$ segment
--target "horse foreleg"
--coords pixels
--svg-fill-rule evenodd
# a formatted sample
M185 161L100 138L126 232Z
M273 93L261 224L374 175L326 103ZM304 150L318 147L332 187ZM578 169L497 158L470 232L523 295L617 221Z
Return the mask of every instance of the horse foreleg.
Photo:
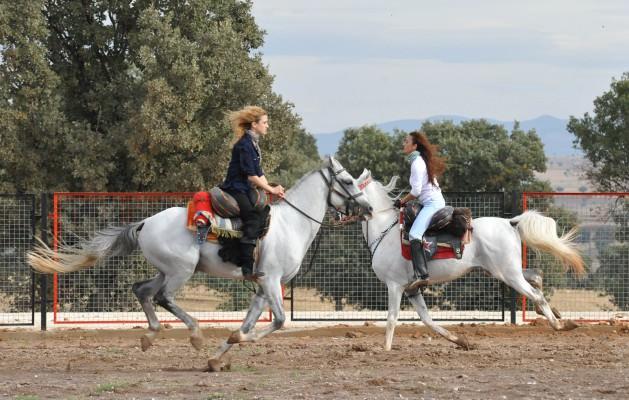
M550 306L544 297L543 292L535 288L526 279L523 275L512 280L506 281L505 282L519 293L534 302L536 309L540 311L547 319L553 329L565 331L577 328L578 326L573 320L562 320L558 319L559 311Z
M260 281L260 285L266 295L266 299L273 313L273 321L264 328L257 332L255 331L248 333L235 332L232 336L238 336L229 339L232 343L250 341L254 342L283 327L285 320L285 315L282 303L282 295L281 284L279 279L271 281L267 278L263 277Z
M262 290L260 288L253 297L253 298L246 316L239 330L234 332L227 341L224 342L209 362L219 362L223 355L229 351L233 344L241 341L240 338L250 332L254 327L258 319L262 313L266 304L266 300ZM235 341L231 340L237 336L239 340Z
M138 299L147 318L149 325L149 331L141 337L141 345L142 351L145 351L152 346L154 340L161 329L161 326L159 320L156 315L154 307L152 303L152 299L162 286L164 281L164 275L160 273L153 278L145 281L133 283L132 290Z
M456 344L466 350L470 349L469 343L466 337L462 334L458 335L458 336L452 333L435 323L430 316L424 299L422 294L418 291L416 295L408 296L410 302L412 303L421 319L424 324L434 331L448 340Z
M389 351L391 350L395 327L399 316L401 299L402 298L403 288L395 282L389 282L387 286L388 288L388 310L386 330L385 339L384 350Z

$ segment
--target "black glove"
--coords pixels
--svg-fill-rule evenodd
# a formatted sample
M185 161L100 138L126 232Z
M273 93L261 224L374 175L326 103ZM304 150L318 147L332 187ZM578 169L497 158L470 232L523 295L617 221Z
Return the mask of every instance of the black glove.
M394 207L399 209L400 207L401 209L402 204L400 199L396 199L394 202Z

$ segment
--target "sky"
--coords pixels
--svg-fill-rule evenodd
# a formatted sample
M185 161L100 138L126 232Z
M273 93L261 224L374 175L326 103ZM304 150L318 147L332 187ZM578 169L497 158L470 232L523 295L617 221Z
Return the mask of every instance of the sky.
M567 118L571 115L579 117L593 109L593 100L609 89L612 80L629 71L629 0L468 1L380 0L253 0L253 14L259 26L266 31L265 43L261 51L264 62L275 77L274 90L294 105L308 131L315 134L338 131L348 127L405 119L418 119L436 115L459 115L467 117L522 121L544 115Z

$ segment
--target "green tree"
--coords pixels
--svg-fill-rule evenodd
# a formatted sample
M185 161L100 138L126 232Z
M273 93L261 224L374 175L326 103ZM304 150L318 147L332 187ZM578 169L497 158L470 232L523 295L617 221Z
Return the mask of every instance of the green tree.
M289 152L294 160L285 163L280 178L292 174L291 168L302 168L301 161L313 161L310 149L293 143L308 141L292 105L272 91L272 77L263 63L258 49L262 46L264 33L253 20L250 1L179 0L121 2L116 0L93 2L78 1L40 0L17 3L3 2L0 9L1 37L0 127L3 131L0 153L0 183L4 190L98 190L121 191L143 190L180 191L206 188L222 181L230 153L231 132L225 121L225 112L255 103L269 110L271 133L263 142L265 172L272 175Z
M591 163L591 167L586 170L586 176L600 191L629 191L629 72L625 72L619 80L613 79L609 91L605 92L594 100L594 116L586 112L582 118L570 117L567 129L576 136L574 144L582 149Z
M401 147L397 147L395 137L392 137L375 126L365 126L358 128L350 128L344 131L337 153L337 158L346 169L354 176L359 176L364 167L370 169L375 178L382 181L388 181L393 175L399 175L403 161L401 153Z
M300 129L297 133L294 140L289 149L288 148L274 173L270 174L269 178L270 182L279 182L284 185L291 186L299 179L308 172L320 167L321 161L319 156L315 138L304 130Z
M230 153L232 134L225 117L226 112L251 104L261 105L269 112L271 132L261 143L265 173L285 185L316 164L314 140L303 128L291 104L272 91L273 78L263 63L258 49L262 46L264 33L251 16L251 1L217 0L146 0L126 1L37 0L0 3L0 191L190 191L209 188L223 180ZM118 294L128 292L128 282L137 278L127 271L107 277L108 290L98 286L107 271L87 271L86 296L77 307L91 310L106 302L111 309L132 307L118 299ZM81 223L72 221L63 225L67 235L80 231Z
M49 189L74 190L80 187L94 188L106 175L108 164L94 164L92 155L108 153L106 146L99 140L84 141L82 137L91 133L89 127L82 123L69 121L62 112L66 102L60 94L60 81L58 75L52 70L47 56L46 41L48 33L42 13L43 1L26 2L1 2L0 11L0 132L0 190L22 192Z
M544 187L544 183L535 178L534 173L546 171L546 159L541 140L534 130L523 132L517 122L510 134L501 126L482 119L467 121L457 124L448 121L435 123L427 122L423 124L422 129L428 136L432 142L440 146L442 154L447 160L447 169L440 181L441 186L447 191L502 191L525 190Z

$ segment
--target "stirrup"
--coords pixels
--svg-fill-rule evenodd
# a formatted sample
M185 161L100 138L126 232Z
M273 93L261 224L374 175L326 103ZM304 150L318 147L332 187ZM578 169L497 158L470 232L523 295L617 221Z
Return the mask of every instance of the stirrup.
M210 225L206 224L201 221L196 221L197 230L196 234L197 233L196 237L198 245L202 245L207 241L207 237L210 229Z
M405 289L405 292L410 293L414 293L419 287L424 286L430 285L432 282L429 277L425 277L423 278L419 278L412 282L407 285Z

